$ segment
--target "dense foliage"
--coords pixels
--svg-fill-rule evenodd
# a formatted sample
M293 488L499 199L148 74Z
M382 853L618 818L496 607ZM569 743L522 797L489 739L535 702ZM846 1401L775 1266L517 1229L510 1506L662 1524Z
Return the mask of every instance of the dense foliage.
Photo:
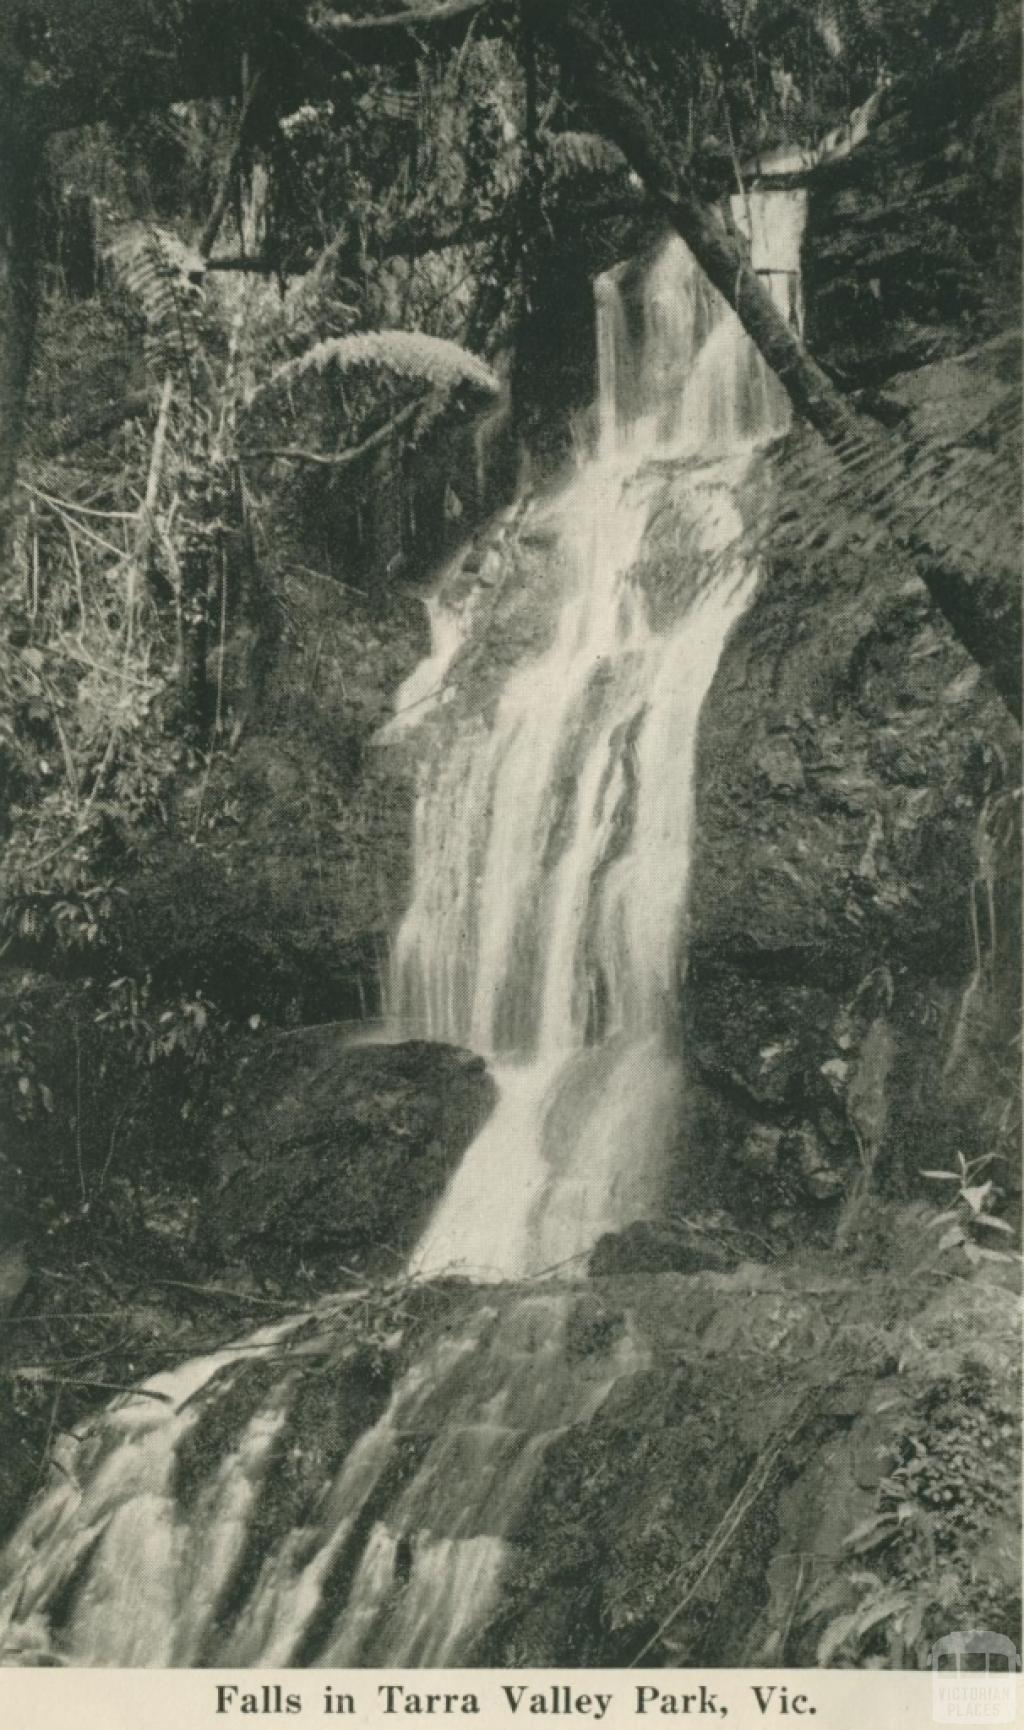
M524 472L544 476L589 429L592 275L659 233L664 212L601 120L537 4L423 5L416 29L361 29L397 10L389 0L338 11L301 0L24 0L0 22L0 142L12 170L2 188L4 353L0 358L0 1172L18 1234L76 1273L132 1246L191 1247L208 1130L227 1110L219 1073L273 1028L364 1013L394 887L376 882L390 830L368 744L392 691L423 644L407 586L472 536ZM966 184L998 188L1000 220L964 220L956 254L925 193L912 197L948 305L970 276L970 320L949 339L953 351L1006 325L1015 177L1005 142L1005 60L1016 26L998 0L613 0L573 6L550 3L551 15L586 15L678 173L743 252L729 200L773 147L811 147L881 93ZM934 1557L950 1547L936 1521L951 1481L975 1524L1004 1480L984 1464L960 1469L977 1436L945 1395L907 1415L885 1495L850 1554L869 1558L822 1610L814 1635L849 1662L914 1645L933 1619ZM819 548L843 538L882 557L909 456L901 445L879 466L823 476L820 449L789 451L787 481ZM1000 401L980 408L970 461L987 464L988 489L936 438L914 480L952 509L958 536L995 553L1017 476L995 460L1013 417ZM999 1252L960 1197L956 1251ZM1003 1437L1001 1398L979 1373L972 1398ZM49 1395L34 1389L35 1419L45 1429ZM925 342L941 342L939 310L928 314ZM83 1347L102 1363L102 1328Z

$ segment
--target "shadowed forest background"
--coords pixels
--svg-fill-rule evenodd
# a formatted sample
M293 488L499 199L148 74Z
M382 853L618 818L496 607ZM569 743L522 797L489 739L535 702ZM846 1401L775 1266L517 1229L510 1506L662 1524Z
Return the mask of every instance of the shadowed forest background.
M475 0L335 9L309 0L10 0L0 24L0 1306L0 1537L46 1480L51 1444L142 1377L347 1285L323 1358L348 1398L373 1414L416 1345L467 1300L458 1282L415 1287L401 1275L407 1253L494 1098L482 1058L420 1039L350 1046L347 1034L383 1021L390 938L409 899L413 774L376 736L429 640L423 597L446 565L485 621L450 677L479 704L544 622L544 555L527 512L594 437L595 276L679 233L790 393L797 418L768 454L773 500L747 532L764 565L756 597L729 641L701 719L693 867L677 1008L688 1086L664 1211L600 1240L572 1327L580 1358L637 1315L654 1355L645 1379L554 1448L483 1663L770 1662L914 1665L936 1634L968 1624L1019 1634L1018 1340L1019 1234L1019 24L1009 0ZM731 208L736 193L805 186L804 335L772 305ZM657 596L683 557L670 480L643 542L644 581ZM308 1398L298 1452L324 1450L334 1403L322 1386ZM300 1460L267 1518L283 1530L306 1485Z

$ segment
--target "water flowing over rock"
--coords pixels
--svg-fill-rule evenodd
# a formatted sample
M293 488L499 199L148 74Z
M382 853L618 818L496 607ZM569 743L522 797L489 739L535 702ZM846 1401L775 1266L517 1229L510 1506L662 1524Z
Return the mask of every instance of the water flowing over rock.
M537 630L493 677L456 688L471 663L476 612L463 587L454 618L443 589L432 607L433 657L396 699L400 732L421 756L411 904L396 939L390 1009L406 1035L468 1047L491 1062L499 1096L410 1257L413 1277L460 1275L491 1287L401 1368L384 1369L370 1396L349 1361L310 1368L304 1317L150 1382L61 1455L61 1475L28 1516L3 1559L5 1645L16 1650L47 1648L82 1664L443 1664L471 1662L500 1599L510 1536L552 1441L593 1418L617 1382L644 1369L645 1352L622 1317L577 1349L587 1300L546 1273L579 1274L595 1242L656 1208L679 1109L679 997L699 717L726 639L748 605L759 575L743 538L760 446L788 425L783 392L678 240L668 240L645 266L613 272L598 283L599 383L594 447L560 489L529 507L518 540L540 549ZM798 321L801 194L771 194L736 203L735 221L751 221L753 258L787 315ZM636 575L639 551L671 470L682 578L654 595ZM310 1441L300 1418L312 1384L335 1394Z
M585 1254L600 1235L641 1215L657 1199L661 1156L676 1117L678 1078L670 1036L678 988L680 921L685 902L698 716L727 634L748 601L756 574L742 548L743 519L737 497L755 445L787 424L782 391L676 240L657 255L630 301L616 272L598 283L599 382L597 451L543 510L562 586L546 651L511 669L490 716L456 713L452 731L425 759L417 810L413 899L396 945L393 1008L417 1031L491 1054L500 1086L499 1107L462 1166L418 1251L417 1269L494 1278L535 1274ZM686 581L664 619L636 580L634 566L663 482L659 458L687 465L682 521L689 541ZM794 311L802 199L797 195L755 200L754 244L782 304ZM436 664L458 672L457 629L442 607L434 607Z

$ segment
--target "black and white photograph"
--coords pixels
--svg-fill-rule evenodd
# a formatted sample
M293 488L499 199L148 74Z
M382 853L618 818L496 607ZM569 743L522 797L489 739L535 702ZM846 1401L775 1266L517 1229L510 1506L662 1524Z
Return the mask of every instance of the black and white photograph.
M0 1714L5 1730L208 1728L243 1717L633 1726L731 1717L737 1729L819 1714L839 1671L852 1724L1012 1723L1021 1649L1021 10L1007 0L0 0ZM202 1713L57 1715L60 1672L201 1672ZM907 1672L918 1676L913 1714L884 1705Z

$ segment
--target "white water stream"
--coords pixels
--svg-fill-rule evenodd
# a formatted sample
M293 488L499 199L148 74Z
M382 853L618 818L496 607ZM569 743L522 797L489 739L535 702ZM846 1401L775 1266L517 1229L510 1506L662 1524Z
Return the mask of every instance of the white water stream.
M546 649L513 658L492 711L426 730L415 830L413 898L395 944L392 1008L418 1035L467 1045L489 1056L501 1091L492 1117L469 1150L410 1261L414 1274L468 1273L476 1282L521 1281L555 1269L578 1277L597 1238L655 1210L678 1110L677 1017L699 714L728 634L747 604L758 574L742 551L744 481L754 450L787 425L787 402L732 314L701 277L682 242L670 238L633 284L614 271L598 283L597 447L556 497L536 509L550 538L553 629ZM146 1384L150 1395L115 1404L80 1444L62 1447L58 1471L0 1559L0 1645L14 1662L41 1650L86 1665L438 1665L469 1662L499 1596L512 1536L552 1438L593 1415L615 1382L644 1362L627 1329L597 1356L566 1350L578 1296L554 1282L489 1296L434 1342L401 1378L378 1416L289 1503L289 1474L308 1467L308 1442L295 1416L303 1360L285 1353L245 1404L238 1392L281 1342L270 1332ZM752 195L734 215L752 218L754 259L786 314L798 319L802 194ZM448 609L442 592L432 604L433 651L396 700L411 725L437 713L436 691L456 675L473 608ZM649 518L664 492L669 464L679 529L673 605L655 607L637 573ZM183 1465L200 1429L240 1400L212 1467L191 1489Z
M671 1052L681 919L686 900L698 716L727 634L747 604L756 573L743 553L739 494L752 451L788 423L786 399L735 319L697 270L681 240L668 240L645 274L636 306L628 307L615 271L598 282L599 445L552 507L563 588L553 642L544 654L512 668L489 727L464 726L423 768L417 809L413 900L398 936L394 966L394 1010L428 1037L468 1046L492 1057L500 1090L498 1109L468 1154L419 1247L413 1266L425 1273L459 1271L480 1280L529 1276L584 1256L600 1235L648 1212L655 1202L661 1156L676 1117L677 1068ZM635 569L665 458L693 459L686 505L690 592L670 626L655 626ZM799 319L799 252L804 216L802 193L751 197L754 264L768 270L776 303ZM467 616L433 601L431 679L435 690L456 661ZM418 671L398 700L402 710L425 689Z

